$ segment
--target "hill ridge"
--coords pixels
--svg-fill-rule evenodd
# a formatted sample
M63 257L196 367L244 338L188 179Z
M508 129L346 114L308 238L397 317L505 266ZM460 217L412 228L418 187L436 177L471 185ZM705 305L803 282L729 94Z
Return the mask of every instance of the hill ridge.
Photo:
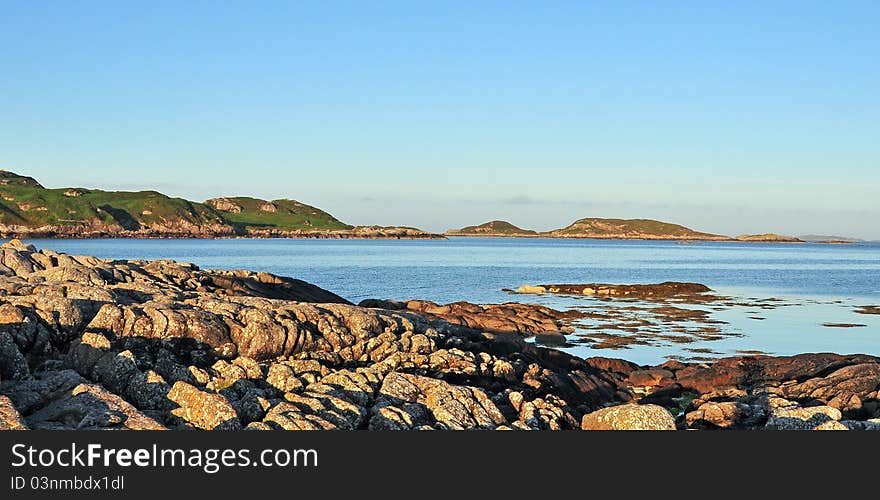
M0 169L0 236L7 238L89 238L112 237L152 238L161 237L206 238L229 237L400 238L443 238L421 230L400 226L354 226L343 222L319 208L291 199L264 200L257 198L238 196L212 198L202 203L169 196L155 190L135 191L109 191L83 187L45 188L36 179Z

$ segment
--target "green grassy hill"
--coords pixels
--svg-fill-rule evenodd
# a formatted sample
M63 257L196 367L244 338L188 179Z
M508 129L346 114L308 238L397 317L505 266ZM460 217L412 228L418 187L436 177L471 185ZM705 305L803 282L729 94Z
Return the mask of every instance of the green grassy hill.
M109 225L116 224L127 230L135 231L154 224L161 224L170 221L183 221L194 224L214 224L223 223L222 217L214 210L200 203L195 203L179 198L172 198L154 191L132 192L115 192L81 189L55 189L18 185L2 185L0 189L0 223L37 227L48 225L80 225L84 223L98 222Z
M447 231L446 235L454 235L465 236L469 235L476 236L505 236L528 235L535 236L539 234L535 231L520 228L506 221L495 220L475 226L469 226L456 230L451 230Z
M0 186L21 186L42 187L35 179L4 170L0 170Z
M248 229L317 230L339 230L350 229L354 226L343 223L328 213L319 209L299 202L295 200L283 199L269 201L247 197L229 197L225 198L216 198L206 201L206 205L222 213L223 218L230 223Z
M268 201L245 197L217 198L201 203L167 196L155 191L124 192L82 188L48 189L32 178L0 170L0 232L5 236L76 236L99 235L164 236L174 235L191 236L203 236L248 235L251 231L270 230L277 236L284 232L345 231L353 228L320 209L289 199Z

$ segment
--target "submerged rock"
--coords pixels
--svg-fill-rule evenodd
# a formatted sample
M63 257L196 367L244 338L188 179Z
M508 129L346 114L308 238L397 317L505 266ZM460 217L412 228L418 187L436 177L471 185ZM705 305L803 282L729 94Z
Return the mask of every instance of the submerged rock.
M620 297L644 299L661 299L677 297L698 297L712 291L708 286L697 283L669 282L654 284L643 284L621 285L602 283L578 284L558 284L528 285L519 287L516 293L535 294L552 293L556 294L583 295L603 297Z

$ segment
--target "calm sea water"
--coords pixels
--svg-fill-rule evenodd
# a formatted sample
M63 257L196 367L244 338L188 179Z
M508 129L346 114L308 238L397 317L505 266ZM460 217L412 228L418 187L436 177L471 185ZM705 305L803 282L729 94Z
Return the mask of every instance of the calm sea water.
M654 363L672 356L694 357L694 349L712 350L708 357L732 354L739 350L757 350L777 354L817 351L880 353L880 316L853 314L854 305L880 304L880 244L831 245L817 244L697 243L585 240L481 238L455 238L437 241L236 239L220 240L31 240L38 248L117 259L170 259L191 262L205 268L258 270L303 279L335 292L356 303L364 298L425 299L443 303L462 300L480 303L516 301L538 303L564 308L591 304L588 298L512 295L501 289L541 283L649 283L665 281L691 281L705 284L722 294L746 298L781 298L790 305L761 312L762 321L748 318L755 315L753 308L737 307L712 312L714 318L728 323L724 328L737 334L725 339L683 345L662 343L619 350L595 349L586 344L567 348L581 356L604 355L627 358L642 363ZM824 322L865 324L856 328L830 328L822 326Z

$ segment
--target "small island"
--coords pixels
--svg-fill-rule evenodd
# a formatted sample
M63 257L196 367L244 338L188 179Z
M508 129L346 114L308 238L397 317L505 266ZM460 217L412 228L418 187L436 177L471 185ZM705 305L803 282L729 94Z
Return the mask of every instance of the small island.
M506 221L495 220L474 226L468 226L460 229L447 231L444 235L451 236L478 236L501 237L535 237L541 235L537 231L529 230L520 228Z
M649 219L618 219L596 218L584 218L576 221L567 227L549 232L549 236L563 238L627 239L650 240L691 240L722 241L731 240L726 236L696 231L681 225Z
M740 235L735 238L737 241L748 242L786 243L804 243L804 241L796 237L783 235L772 233L766 233L762 234L758 234Z

